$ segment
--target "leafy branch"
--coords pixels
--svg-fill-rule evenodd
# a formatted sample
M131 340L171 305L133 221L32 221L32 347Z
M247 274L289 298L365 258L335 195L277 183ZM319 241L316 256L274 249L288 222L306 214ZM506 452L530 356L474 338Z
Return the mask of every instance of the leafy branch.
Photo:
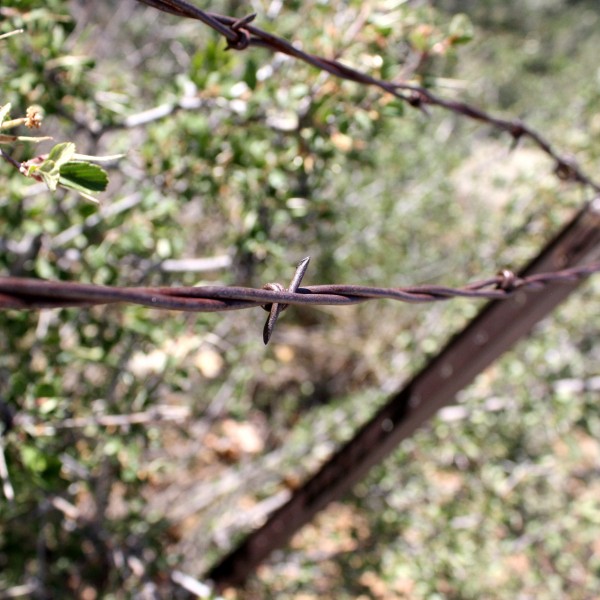
M88 200L97 203L98 201L94 194L104 191L108 184L108 175L106 171L94 162L113 159L119 157L96 157L78 154L74 142L63 142L54 146L49 153L37 156L22 162L17 161L0 147L0 157L17 169L22 175L44 182L51 191L55 191L59 186L64 188L73 190ZM29 106L24 117L10 119L11 103L0 106L0 144L12 144L16 142L32 142L36 143L53 138L46 136L34 136L12 135L3 132L22 126L32 129L37 129L41 128L43 117L42 109L37 106Z

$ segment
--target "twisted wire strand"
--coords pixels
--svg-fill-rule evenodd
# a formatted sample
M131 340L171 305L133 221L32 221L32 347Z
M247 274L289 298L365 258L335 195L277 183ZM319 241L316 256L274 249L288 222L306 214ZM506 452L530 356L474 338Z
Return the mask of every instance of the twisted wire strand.
M226 38L228 48L242 51L251 46L261 47L290 56L341 79L352 81L363 85L376 87L413 107L426 111L426 106L436 106L470 119L485 123L499 130L509 133L516 142L526 137L555 162L554 172L560 180L576 182L588 186L596 192L600 192L600 185L584 172L572 157L560 155L546 138L521 120L500 118L465 102L453 100L436 95L430 90L421 86L404 82L393 82L380 79L346 65L336 60L305 52L285 39L255 26L251 24L256 15L252 14L240 19L204 11L184 0L136 0L141 3L170 14L201 21Z
M194 312L216 312L261 307L269 310L271 305L323 305L338 306L351 305L375 299L387 299L410 303L424 303L448 300L452 298L499 300L511 297L518 289L538 290L550 285L575 282L600 271L600 262L553 272L537 274L521 278L509 271L456 288L434 285L426 285L392 288L355 285L332 284L298 287L296 292L287 291L281 286L276 289L264 289L230 286L169 287L113 287L71 282L53 281L26 278L0 277L0 310L75 307L87 307L120 303L138 305L160 309Z

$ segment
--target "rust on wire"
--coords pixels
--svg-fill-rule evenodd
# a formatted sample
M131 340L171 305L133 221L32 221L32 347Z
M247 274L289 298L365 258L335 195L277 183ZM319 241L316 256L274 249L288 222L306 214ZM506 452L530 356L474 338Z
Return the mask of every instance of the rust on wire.
M390 288L355 285L331 284L299 287L310 260L308 256L299 263L289 288L285 289L281 284L267 284L263 289L230 286L172 287L113 287L81 283L12 277L0 277L0 310L84 307L122 303L169 310L193 312L216 312L261 307L270 312L263 333L263 341L268 344L279 315L289 305L324 305L339 306L350 305L376 299L388 299L410 303L424 303L442 301L460 297L473 299L498 300L508 298L521 289L541 289L551 284L570 283L600 271L600 263L596 263L522 277L506 270L493 277L473 282L461 287L426 285Z
M587 175L577 164L572 157L562 155L538 132L520 120L500 118L467 103L446 98L437 95L427 88L409 82L393 82L380 79L343 64L337 60L325 58L303 51L285 39L252 25L255 14L239 19L205 11L184 0L138 0L138 2L177 16L199 20L210 27L226 39L228 49L245 50L250 46L261 47L293 57L333 76L368 86L373 86L426 113L427 106L436 106L470 119L485 123L494 128L509 133L515 143L526 137L555 162L554 172L559 179L571 181L591 187L596 192L600 192L600 184Z

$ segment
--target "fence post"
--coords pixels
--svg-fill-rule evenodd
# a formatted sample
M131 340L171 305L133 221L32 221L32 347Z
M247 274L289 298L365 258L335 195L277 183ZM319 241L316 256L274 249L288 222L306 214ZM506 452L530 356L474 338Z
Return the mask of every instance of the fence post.
M213 567L207 575L219 589L242 585L271 552L283 546L294 533L311 519L330 502L339 499L364 477L370 468L381 461L442 407L453 402L456 394L501 355L530 332L534 325L546 316L578 286L579 280L564 283L551 284L539 290L522 289L509 299L490 302L401 390L391 397L387 403L301 487L295 491L289 501L274 512L262 526L250 534L240 545ZM600 196L583 208L540 252L518 275L525 276L588 264L600 258Z

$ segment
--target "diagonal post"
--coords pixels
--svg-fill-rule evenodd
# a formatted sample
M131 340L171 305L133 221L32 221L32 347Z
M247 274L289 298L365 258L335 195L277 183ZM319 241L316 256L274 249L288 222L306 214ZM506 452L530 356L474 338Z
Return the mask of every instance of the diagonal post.
M514 344L529 333L534 326L573 292L580 282L575 280L537 290L521 289L512 298L488 303L476 317L460 332L401 390L391 397L387 403L301 487L295 491L289 501L274 512L262 526L248 535L242 543L210 570L207 576L219 589L242 585L271 552L283 546L295 532L308 522L329 503L339 499L367 474L370 468L383 460L405 439L443 407L454 402L456 394ZM600 258L600 196L583 208L540 252L518 275L524 276L588 264Z

